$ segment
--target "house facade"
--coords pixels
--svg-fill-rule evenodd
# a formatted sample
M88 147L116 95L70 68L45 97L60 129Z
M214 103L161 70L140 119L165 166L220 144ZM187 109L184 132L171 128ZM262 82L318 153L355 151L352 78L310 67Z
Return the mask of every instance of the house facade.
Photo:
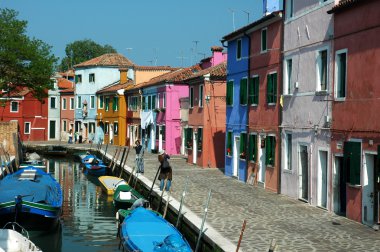
M248 181L253 178L255 183L271 191L276 192L280 192L280 178L281 164L279 155L281 147L280 142L280 134L279 130L281 106L280 104L282 64L281 63L281 50L282 46L281 42L283 26L282 11L275 11L258 20L247 27L247 32L250 36L250 78L241 84L241 89L240 104L248 106L249 110L249 132L240 134L240 158L247 161L250 175Z
M281 176L281 193L306 202L312 205L327 209L331 208L331 175L330 126L332 109L332 79L333 55L332 51L333 23L332 17L326 13L333 5L333 1L310 0L306 2L289 0L285 2L285 8L283 56L283 82L281 103L283 107L282 115L281 132L282 165Z
M240 93L241 83L247 82L249 75L249 50L250 40L249 36L245 34L246 26L223 37L222 40L223 45L227 42L228 57L227 62L227 73L226 96L226 126L225 149L225 175L227 176L234 177L242 181L246 181L247 177L247 163L245 159L240 158L239 152L240 148L241 134L245 134L249 131L248 124L248 105L240 105Z
M97 91L106 86L120 81L120 75L119 68L127 68L128 77L133 78L133 64L130 60L119 54L113 53L109 54L106 54L74 66L75 68L75 84L76 82L75 90L75 132L81 132L84 140L99 142L103 142L103 132L100 123L98 124L99 119L97 113L97 106L98 102L96 96Z
M61 130L61 122L60 117L61 107L60 94L58 86L58 79L60 76L58 75L53 78L53 89L48 90L48 140L60 140L61 138L60 132Z
M74 119L75 99L74 92L75 92L74 87L74 83L65 79L59 79L58 82L58 86L59 86L61 90L59 91L60 95L60 103L61 105L60 110L60 115L61 127L60 132L61 140L65 141L68 140L69 133L70 129L74 130L74 124L75 120ZM71 86L71 88L68 87ZM65 88L62 87L64 86Z
M379 96L380 92L380 87L378 82L380 65L380 35L380 12L380 1L350 1L344 0L339 2L335 1L336 5L329 11L334 20L334 48L333 53L334 59L334 84L332 118L331 152L332 178L332 190L333 200L330 208L336 213L346 216L350 219L372 226L379 223L379 192L380 186L379 181L380 121L377 115L380 108ZM362 22L355 22L359 17Z

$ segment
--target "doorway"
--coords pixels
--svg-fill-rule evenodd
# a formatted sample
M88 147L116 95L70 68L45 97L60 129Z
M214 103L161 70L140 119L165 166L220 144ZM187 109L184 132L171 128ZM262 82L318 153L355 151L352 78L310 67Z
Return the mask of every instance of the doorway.
M197 132L194 128L193 131L193 154L192 152L193 158L193 164L196 164L197 162Z
M238 168L239 162L239 152L240 142L240 138L239 136L235 136L234 138L233 153L233 163L232 172L232 176L237 177L239 176L239 166Z
M259 139L260 146L259 151L259 163L258 178L258 182L265 184L266 168L266 161L265 163L266 157L266 149L265 144L266 144L265 140L265 136L260 136Z
M56 121L54 120L50 120L49 123L49 139L55 139L56 137Z
M299 186L299 198L303 200L308 202L309 200L309 189L308 191L309 186L309 182L308 161L308 153L307 146L305 145L300 145L299 148L299 180L298 178Z
M363 189L362 194L363 192L362 199L362 221L364 225L372 226L375 222L375 208L374 210L375 202L375 181L374 177L375 173L374 174L375 160L375 155L371 154L365 154L363 168Z
M160 125L158 128L159 128L159 135L158 140L159 140L158 144L159 145L158 147L160 152L163 148L163 144L162 143L163 139L162 134L163 132L162 127L164 127Z
M327 179L328 153L329 152L320 150L318 154L319 154L318 167L318 196L317 198L318 202L318 206L325 208L327 208Z
M344 174L343 165L344 160L343 156L335 156L334 162L333 173L333 212L339 215L345 216L346 208L346 179Z

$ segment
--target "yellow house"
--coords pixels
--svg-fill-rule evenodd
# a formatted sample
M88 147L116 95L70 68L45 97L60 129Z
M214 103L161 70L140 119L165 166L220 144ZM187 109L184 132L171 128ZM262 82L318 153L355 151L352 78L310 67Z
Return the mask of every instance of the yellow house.
M124 94L124 90L129 83L124 79L122 79L115 83L109 85L97 91L98 104L97 113L97 119L98 125L102 128L104 135L104 143L107 144L107 143L115 145L124 146L126 145L126 103Z

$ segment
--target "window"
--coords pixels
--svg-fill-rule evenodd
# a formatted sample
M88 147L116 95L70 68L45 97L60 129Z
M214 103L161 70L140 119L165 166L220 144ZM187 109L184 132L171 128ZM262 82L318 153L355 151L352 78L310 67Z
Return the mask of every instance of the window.
M285 167L286 170L292 170L292 134L286 133L285 140L285 158L286 162Z
M89 133L95 133L95 123L91 122L89 124Z
M64 120L62 122L63 127L62 128L64 129L62 129L65 133L67 130L67 122L68 121Z
M259 99L259 76L253 76L249 81L248 94L249 92L248 103L251 105L258 105Z
M226 155L228 156L232 156L232 131L228 131L227 134L226 149Z
M162 141L165 141L166 129L165 125L162 125L161 127Z
M239 155L240 159L246 159L247 154L246 150L247 142L247 133L241 133L240 136L240 151Z
M232 106L233 104L233 85L234 85L233 81L228 81L227 84L226 101L226 105L228 106Z
M82 101L81 96L77 96L77 107L76 105L77 109L81 109L82 107Z
M56 109L56 97L50 97L50 108L52 109Z
M336 98L345 98L346 94L347 78L347 50L341 50L336 52L336 78L335 76L336 84L336 89L335 94Z
M152 98L152 108L153 110L156 109L156 95L153 95Z
M67 99L66 98L62 98L62 110L66 110L67 108Z
M113 110L114 111L118 111L118 106L119 100L117 96L115 96L114 95L112 104Z
M268 105L272 104L276 104L277 100L277 73L267 74L267 101Z
M10 112L18 112L19 110L19 103L15 101L12 101L11 103Z
M105 134L109 134L109 122L105 122L104 131Z
M197 139L197 148L198 152L201 152L202 150L203 133L203 128L198 128Z
M90 108L93 109L95 108L95 96L90 96Z
M144 111L148 110L147 109L147 102L146 101L147 97L145 96L146 97L142 97L142 102L143 102L142 106Z
M267 166L272 166L272 168L275 164L275 147L276 143L275 136L267 136L265 140L266 159L265 162Z
M288 94L288 95L292 93L292 59L287 59L285 62L285 68L284 85L284 94Z
M114 122L113 129L114 127L114 135L118 135L118 122Z
M322 50L318 52L317 61L317 91L326 91L327 89L327 50Z
M245 78L240 80L240 105L247 105L247 98L248 100L247 93L247 79Z
M139 109L140 105L140 101L139 97L135 96L131 96L133 97L128 97L128 110L131 111L137 111Z
M347 182L353 185L360 185L360 181L361 181L360 177L361 175L360 171L361 167L361 143L359 142L344 142L344 168L346 172L347 176Z
M152 101L152 96L148 96L148 110L151 110L152 108L152 103L151 105Z
M82 83L82 75L78 74L79 75L75 75L75 83Z
M192 149L193 139L193 129L191 128L186 128L185 131L185 144L186 148L191 149Z
M24 125L24 134L30 134L31 127L31 123L29 122L25 122Z
M236 59L239 60L241 59L242 55L242 41L243 40L239 39L237 41L236 55Z
M263 29L261 31L261 52L266 52L267 50L267 28Z
M104 107L104 96L99 96L99 106L98 104L99 109L103 109Z
M293 11L294 13L294 0L287 0L286 3L286 14L287 18L292 18L294 14Z
M248 160L254 162L258 161L257 160L257 135L255 134L250 134L249 137L249 147L248 154L249 156Z
M199 107L203 107L203 90L204 86L202 85L200 85L199 88L199 101L198 103Z
M110 99L107 95L107 97L105 97L105 111L109 111L109 107Z
M70 110L74 110L74 98L72 98L74 97L70 98Z
M166 108L166 93L163 93L163 108Z
M190 99L189 97L190 101L190 108L193 108L194 104L194 88L192 87L190 87Z
M160 108L160 94L157 94L157 102L156 107L159 108Z
M93 73L89 74L89 82L95 82L95 75L96 74Z

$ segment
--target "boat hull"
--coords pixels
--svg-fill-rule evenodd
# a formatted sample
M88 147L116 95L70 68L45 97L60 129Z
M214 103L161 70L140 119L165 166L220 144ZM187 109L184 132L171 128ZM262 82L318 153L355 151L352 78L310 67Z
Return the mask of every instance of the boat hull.
M108 195L114 195L115 190L118 185L127 184L124 180L118 177L112 176L100 176L99 179L100 184L103 191L104 192Z
M114 194L113 198L113 202L116 209L127 209L131 207L135 201L143 197L142 195L138 193L138 192L128 185L122 185L118 186Z

